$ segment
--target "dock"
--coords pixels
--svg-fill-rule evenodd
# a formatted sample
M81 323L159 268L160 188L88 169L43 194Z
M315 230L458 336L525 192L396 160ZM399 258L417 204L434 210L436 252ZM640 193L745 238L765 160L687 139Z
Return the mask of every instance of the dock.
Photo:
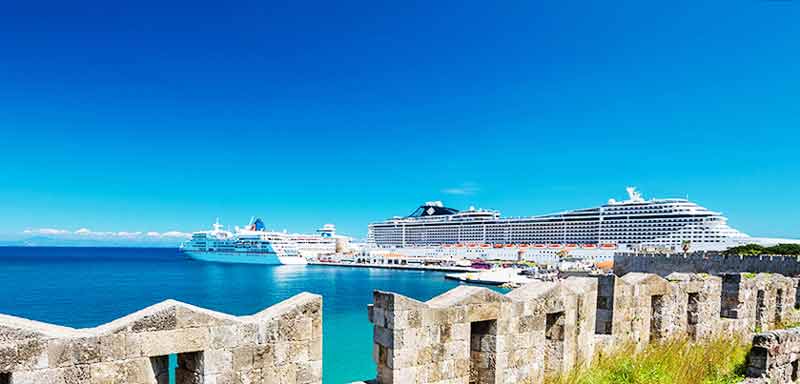
M339 267L371 268L402 270L429 271L442 272L478 272L483 270L470 267L446 266L407 265L379 264L351 263L338 263L328 262L310 261L308 265L315 265Z

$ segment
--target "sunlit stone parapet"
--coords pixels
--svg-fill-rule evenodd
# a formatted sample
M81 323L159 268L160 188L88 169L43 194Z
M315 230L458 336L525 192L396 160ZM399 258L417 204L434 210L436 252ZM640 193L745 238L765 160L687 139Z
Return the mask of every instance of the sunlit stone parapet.
M719 277L706 274L673 273L665 277L669 284L669 309L667 327L667 333L668 337L687 338L694 341L706 339L719 334L720 326L721 285L723 281Z
M614 273L619 276L632 272L654 273L662 276L666 276L674 272L693 273L705 273L713 275L720 275L726 273L770 273L788 276L795 276L800 275L800 257L796 256L765 255L753 256L724 255L719 252L696 252L688 254L642 254L621 252L614 255Z
M168 300L98 327L86 329L72 329L9 316L0 316L0 380L8 380L15 384L68 384L75 383L104 384L160 384L169 382L168 355L176 355L178 367L175 371L176 384L267 383L321 383L322 367L322 300L320 296L304 293L249 316L233 316L200 308L172 300Z
M720 311L722 331L738 335L747 338L754 332L760 332L799 321L796 298L797 292L797 279L789 278L778 274L758 273L721 274L722 282L721 305Z
M670 286L667 280L653 274L639 273L630 273L620 278L626 288L623 292L615 293L615 300L619 299L620 303L615 314L615 324L617 328L614 333L615 344L633 343L639 349L643 349L651 342L660 340L668 336L671 318L669 310L671 306Z
M369 309L369 317L374 326L374 358L378 368L377 383L540 383L546 374L569 369L579 362L590 361L593 354L594 316L597 281L590 278L571 278L564 281L534 283L503 295L485 288L460 286L426 302L420 302L398 294L378 291L374 292L374 303Z
M747 360L746 375L751 378L750 383L772 383L777 384L797 382L800 378L800 328L765 332L757 334L753 337L753 344Z
M645 349L648 345L674 339L686 339L697 341L719 335L749 337L757 330L774 329L790 321L797 321L796 292L797 279L771 274L742 274L715 276L704 274L672 273L664 277L646 273L630 273L620 277L611 275L585 278L570 278L556 282L533 282L504 295L485 288L460 286L426 302L418 301L398 294L378 291L374 292L374 304L369 307L369 317L374 329L374 359L378 367L376 382L380 384L449 383L541 383L546 376L568 371L582 364L589 364L599 356L619 348ZM789 348L785 358L796 363L800 352ZM794 340L781 335L777 340Z

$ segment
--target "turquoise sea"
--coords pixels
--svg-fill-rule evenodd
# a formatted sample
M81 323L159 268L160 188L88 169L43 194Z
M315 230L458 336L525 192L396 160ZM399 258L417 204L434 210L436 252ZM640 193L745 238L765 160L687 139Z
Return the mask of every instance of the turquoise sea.
M324 330L324 382L339 383L375 378L375 369L372 359L372 327L368 321L366 306L372 302L372 290L377 289L395 291L424 301L454 287L457 283L445 280L442 273L430 272L318 266L266 266L208 263L186 259L174 249L110 248L0 247L0 312L71 327L93 327L169 298L236 315L251 314L303 291L322 294L324 304L323 318Z

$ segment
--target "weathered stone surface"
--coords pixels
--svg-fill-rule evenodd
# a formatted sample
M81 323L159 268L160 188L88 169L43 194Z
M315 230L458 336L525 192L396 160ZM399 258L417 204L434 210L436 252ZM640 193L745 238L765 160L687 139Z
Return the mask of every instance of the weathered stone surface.
M545 364L533 361L545 355L545 316L550 313L564 313L566 317L559 339L557 362L551 365L558 370L565 369L593 355L594 323L593 319L597 282L590 278L576 278L556 283L535 283L504 295L484 288L461 286L423 303L398 295L385 292L376 292L370 316L374 329L374 355L379 383L528 383L541 382L545 373Z
M129 328L131 332L147 332L171 330L175 329L177 326L177 318L176 307L170 307L163 310L144 316L130 324Z
M796 281L779 275L761 274L743 274L727 279L706 274L671 273L664 277L645 273L631 273L622 277L572 278L555 282L534 282L504 295L483 288L463 286L453 289L424 303L389 292L375 292L375 303L368 309L374 336L373 358L377 366L376 383L541 383L546 374L561 372L591 361L598 354L629 342L641 349L649 343L668 338L689 338L697 340L728 332L748 335L759 326L772 327L779 325L779 320L795 319ZM762 361L785 368L775 374L783 380L793 377L786 367L795 367L800 349L775 347L784 343L793 344L795 339L781 334L759 342L785 358ZM721 318L726 312L726 300L735 304L739 319Z
M535 282L503 295L485 288L461 286L425 302L388 292L376 291L367 314L373 325L373 358L377 365L377 383L464 383L541 383L547 374L569 370L620 344L631 343L641 348L654 341L674 337L700 339L724 332L747 336L799 320L797 280L777 274L728 274L713 276L706 274L673 273L662 276L644 273L631 273L621 277L571 278L554 282ZM179 384L265 383L322 383L322 312L321 297L303 293L251 316L231 316L169 300L93 329L72 329L0 315L0 373L11 372L13 384L96 384L162 384L166 379L168 355L177 354L179 366L175 373ZM800 375L800 329L756 334L747 372L765 383L790 382Z
M756 256L731 256L723 255L718 252L696 252L687 255L681 254L653 254L617 253L614 257L614 273L619 277L631 272L651 273L666 276L674 272L693 273L705 273L715 275L727 273L767 273L780 274L786 276L800 276L800 256L772 256L768 255Z
M800 328L773 331L756 334L753 338L753 345L747 360L748 365L746 372L748 377L755 378L762 378L764 383L783 383L796 382L800 376Z
M176 354L179 362L174 375L178 384L265 383L271 382L293 384L321 383L322 362L321 297L309 294L300 294L254 315L237 317L215 312L169 300L95 328L79 330L55 326L7 316L0 316L0 373L10 373L13 384L153 384L166 382L168 355Z

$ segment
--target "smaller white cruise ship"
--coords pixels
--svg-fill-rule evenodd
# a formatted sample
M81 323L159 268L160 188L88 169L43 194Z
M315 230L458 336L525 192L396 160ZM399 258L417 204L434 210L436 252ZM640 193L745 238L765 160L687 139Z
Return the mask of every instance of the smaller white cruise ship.
M217 219L211 231L202 231L193 233L191 240L181 244L180 250L192 259L214 262L275 265L294 264L307 264L306 258L301 255L295 242L285 233L267 231L263 222L260 218L253 218L245 229L236 228L235 232L225 231Z

